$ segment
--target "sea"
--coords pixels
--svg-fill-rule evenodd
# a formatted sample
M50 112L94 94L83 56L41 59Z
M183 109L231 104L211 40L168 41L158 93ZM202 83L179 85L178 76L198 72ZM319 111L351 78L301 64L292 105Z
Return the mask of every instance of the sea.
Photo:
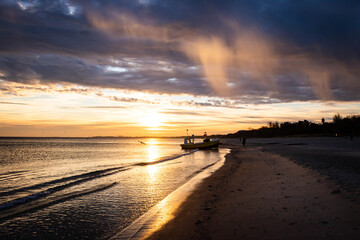
M108 239L121 231L176 189L204 170L222 160L227 152L227 149L211 150L182 150L180 146L184 139L179 138L0 138L0 239Z

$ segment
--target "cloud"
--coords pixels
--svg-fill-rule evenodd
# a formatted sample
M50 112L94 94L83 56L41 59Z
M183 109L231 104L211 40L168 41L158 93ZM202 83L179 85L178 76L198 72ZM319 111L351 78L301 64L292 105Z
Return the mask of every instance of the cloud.
M360 89L360 83L357 77L360 71L356 66L360 64L360 61L356 60L349 61L345 63L340 61L334 57L329 57L319 53L312 53L300 50L289 52L286 51L296 48L286 43L277 43L278 39L272 38L260 32L231 22L232 34L233 38L226 42L224 38L211 36L207 38L200 37L185 44L184 49L187 55L203 66L205 76L209 81L212 87L219 93L223 95L231 95L248 92L250 90L257 90L253 82L257 82L261 86L266 88L269 97L285 100L286 91L288 91L299 100L306 100L318 98L324 100L329 100L335 97L338 99L344 99L340 92L345 91L352 91L351 88ZM238 83L242 88L245 83L250 84L248 89L244 91L240 88L235 88ZM288 82L286 86L278 86L284 82L283 79L293 79L293 83ZM305 94L293 94L301 89ZM288 99L294 101L294 96ZM232 87L228 87L229 81Z
M197 62L201 64L204 70L204 74L209 81L211 86L221 95L225 96L230 94L230 88L226 85L228 78L227 79L226 69L231 63L233 57L229 49L225 47L221 40L217 38L211 38L209 39L199 39L184 44L184 49L185 53Z
M4 104L17 105L29 105L25 103L12 102L8 102L0 101L0 104Z
M214 113L204 112L187 111L176 109L167 109L165 110L159 112L159 113L175 115L182 115L195 116L193 115L200 116L209 116Z
M86 16L90 23L92 25L96 28L104 31L111 35L136 39L144 39L160 41L165 42L169 42L171 35L175 35L171 38L179 37L180 36L179 32L170 30L174 28L166 26L153 26L149 24L142 23L133 16L125 12L121 12L108 9L107 13L108 14L104 15L95 11L88 12Z
M35 83L25 84L21 83L17 83L9 81L2 81L0 84L0 96L6 97L13 96L31 96L35 94L44 93L44 94L49 93L73 93L83 95L88 95L93 94L99 96L103 95L102 91L97 88L92 88L63 83L64 84L57 84L51 83L44 85L45 84Z
M120 109L118 108L122 109L127 107L121 106L86 106L81 108L99 109Z
M218 96L250 103L266 103L315 100L320 99L326 101L330 99L348 101L359 100L360 83L358 79L359 73L360 33L358 29L360 18L357 12L360 3L353 1L343 4L340 0L328 3L303 1L295 3L276 1L269 3L260 0L248 1L187 1L150 1L145 4L138 1L85 1L81 0L65 1L43 1L39 0L23 6L14 1L1 1L0 9L0 79L30 85L67 83L89 87L124 89L157 93L180 94L190 94L194 96ZM107 71L106 69L121 69L124 71Z

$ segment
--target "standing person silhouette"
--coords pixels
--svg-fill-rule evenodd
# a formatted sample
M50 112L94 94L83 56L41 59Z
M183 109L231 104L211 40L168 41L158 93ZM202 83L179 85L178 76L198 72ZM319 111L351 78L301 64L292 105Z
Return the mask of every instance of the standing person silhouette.
M244 136L242 140L243 147L245 147L246 142L246 138Z
M202 141L207 142L211 141L210 140L209 138L208 140L207 134L208 133L204 132L204 140Z

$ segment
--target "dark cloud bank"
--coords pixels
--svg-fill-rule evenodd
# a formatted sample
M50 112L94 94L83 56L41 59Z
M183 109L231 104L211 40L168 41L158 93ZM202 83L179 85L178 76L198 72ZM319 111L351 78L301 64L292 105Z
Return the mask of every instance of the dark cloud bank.
M0 8L0 79L28 84L70 83L87 86L122 89L129 89L161 93L186 93L195 95L224 96L235 99L255 99L267 97L270 102L306 101L319 99L351 101L360 100L360 67L360 1L225 1L175 1L145 0L111 1L53 0L15 1L1 0Z

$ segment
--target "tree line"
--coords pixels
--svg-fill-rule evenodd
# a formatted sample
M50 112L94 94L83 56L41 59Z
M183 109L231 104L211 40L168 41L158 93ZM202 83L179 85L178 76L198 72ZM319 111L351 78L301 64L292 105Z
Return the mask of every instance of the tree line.
M356 115L348 116L343 118L340 114L335 114L333 117L332 122L326 122L324 118L322 118L320 123L314 123L310 121L306 120L295 122L285 122L269 121L266 126L264 126L258 129L242 130L235 133L228 134L221 137L237 137L235 138L244 137L248 138L253 137L279 137L300 135L307 136L309 135L314 136L349 136L352 138L360 135L360 115Z

